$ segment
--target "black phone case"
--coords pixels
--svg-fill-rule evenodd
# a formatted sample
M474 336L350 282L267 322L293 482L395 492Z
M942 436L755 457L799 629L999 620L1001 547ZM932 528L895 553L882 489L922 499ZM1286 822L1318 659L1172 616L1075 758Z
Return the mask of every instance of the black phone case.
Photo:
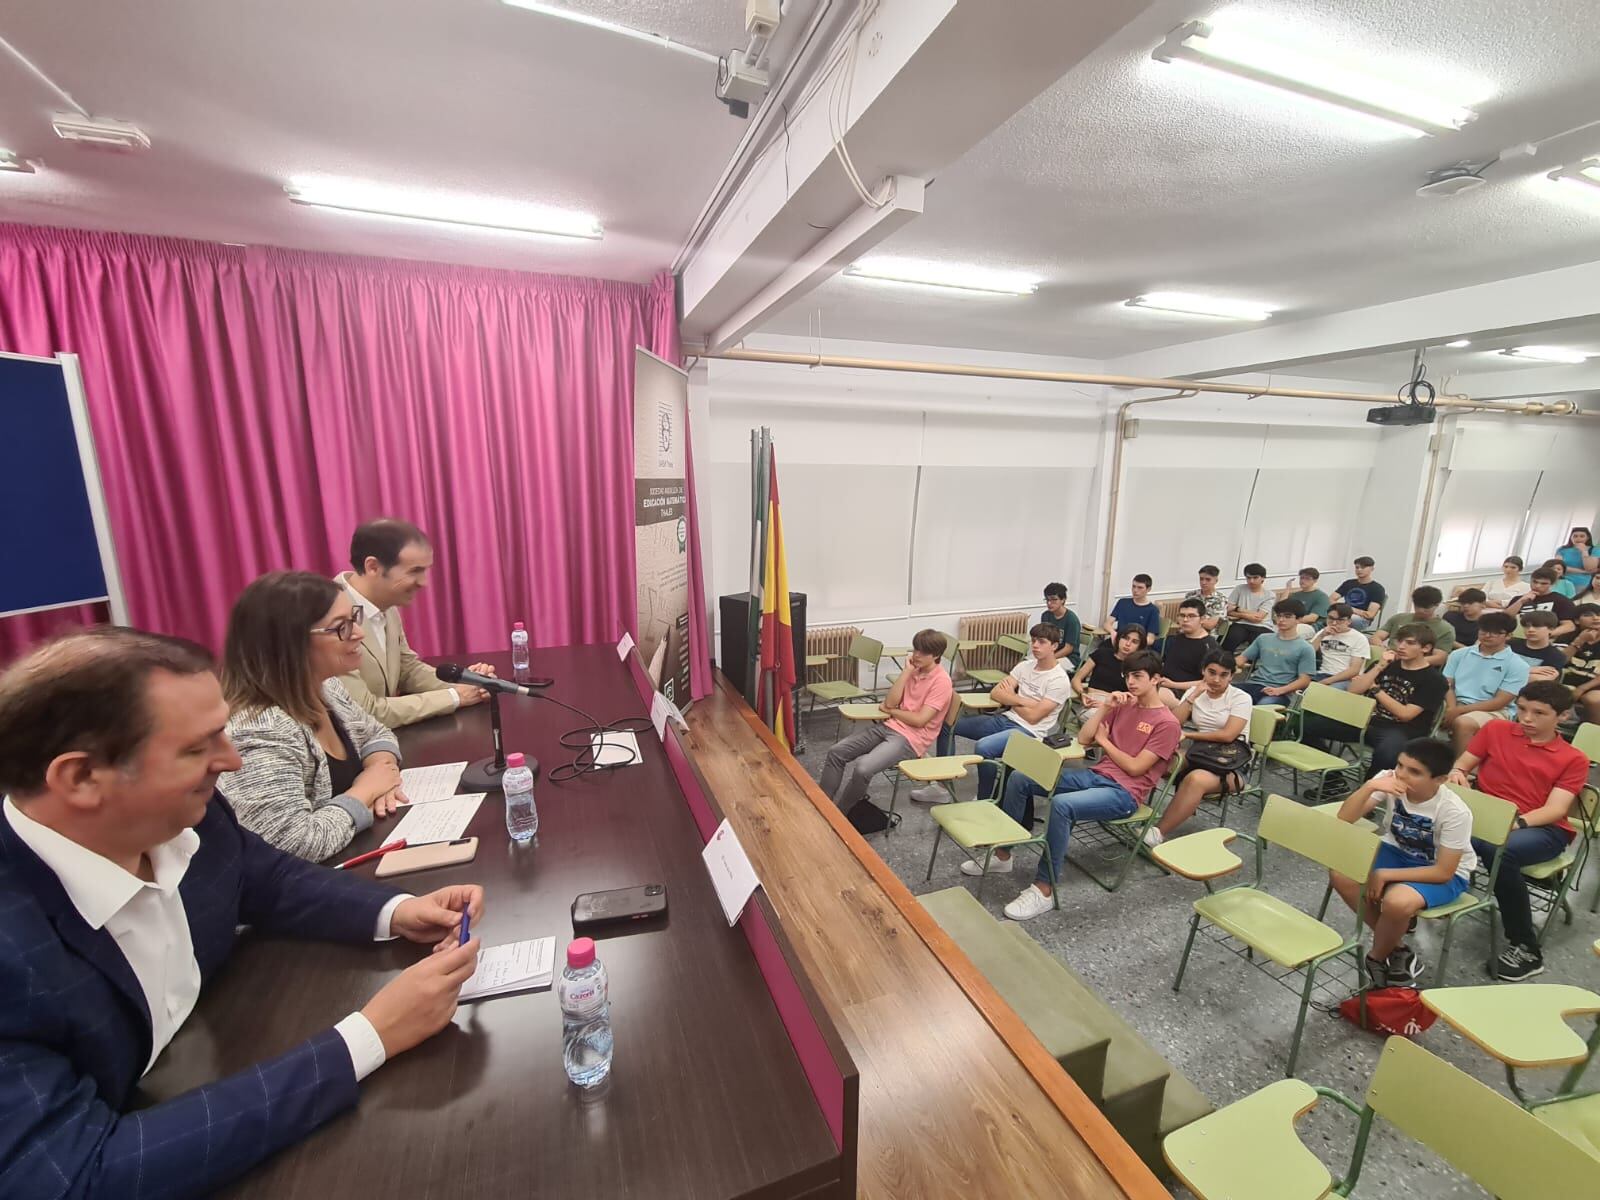
M667 895L664 885L652 884L622 889L583 894L575 898L571 907L572 923L575 933L662 916L667 912ZM660 889L654 894L649 894L653 889ZM606 898L600 903L594 902L600 898Z

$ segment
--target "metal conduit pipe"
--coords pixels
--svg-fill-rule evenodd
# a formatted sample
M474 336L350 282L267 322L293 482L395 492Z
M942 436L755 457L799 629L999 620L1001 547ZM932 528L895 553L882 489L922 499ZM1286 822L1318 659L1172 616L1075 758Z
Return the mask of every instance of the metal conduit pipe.
M1109 615L1112 568L1117 539L1120 501L1123 475L1123 449L1126 439L1127 411L1135 406L1191 397L1197 394L1195 388L1185 388L1162 395L1132 399L1120 405L1117 412L1115 439L1111 469L1111 485L1107 517L1107 536L1100 594L1100 612L1102 616Z
M1396 405L1394 394L1362 393L1165 378L1151 378L933 362L893 360L735 348L711 354L686 346L685 353L711 359L783 365L886 371L1045 382L1088 384L1124 389L1185 390L1208 393L1354 402L1375 406ZM1517 415L1567 415L1596 418L1600 413L1581 412L1573 401L1477 401L1459 393L1438 396L1435 407L1448 410L1498 412Z

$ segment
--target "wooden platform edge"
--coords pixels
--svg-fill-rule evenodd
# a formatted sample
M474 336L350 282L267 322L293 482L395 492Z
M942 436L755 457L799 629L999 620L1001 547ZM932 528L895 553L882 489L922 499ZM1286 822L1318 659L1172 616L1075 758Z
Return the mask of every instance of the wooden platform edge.
M1069 1124L1074 1128L1130 1200L1171 1200L1171 1195L1106 1118L949 936L818 786L798 760L777 739L728 679L717 671L717 685L866 870Z

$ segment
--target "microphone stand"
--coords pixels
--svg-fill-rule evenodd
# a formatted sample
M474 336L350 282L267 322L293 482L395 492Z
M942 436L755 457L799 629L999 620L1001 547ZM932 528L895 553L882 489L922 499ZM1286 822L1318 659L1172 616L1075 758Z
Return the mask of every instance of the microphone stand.
M503 742L502 717L500 707L500 693L490 690L488 696L494 754L469 763L462 774L460 784L462 790L470 792L486 792L500 789L504 773L507 768ZM539 772L538 762L530 755L525 755L525 764L537 778Z

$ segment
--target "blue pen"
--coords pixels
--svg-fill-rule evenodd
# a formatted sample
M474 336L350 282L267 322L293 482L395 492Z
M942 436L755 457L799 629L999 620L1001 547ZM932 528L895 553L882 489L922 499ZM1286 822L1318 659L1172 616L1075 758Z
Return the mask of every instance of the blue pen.
M458 945L463 946L467 943L470 937L470 911L463 911Z

